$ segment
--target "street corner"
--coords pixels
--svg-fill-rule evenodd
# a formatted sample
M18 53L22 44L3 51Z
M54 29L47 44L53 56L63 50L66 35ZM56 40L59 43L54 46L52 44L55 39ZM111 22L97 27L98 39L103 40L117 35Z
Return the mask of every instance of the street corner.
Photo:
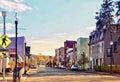
M5 82L5 81L9 82L13 82L13 77L6 77L4 81L2 76L1 78L0 76L0 82ZM21 77L20 82L25 82L25 81L27 77Z
M22 77L20 81L21 82L25 82L27 77Z
M0 77L0 82L5 82L5 81L9 82L13 82L12 81L13 78L11 77L6 77L4 81L3 78L4 77Z

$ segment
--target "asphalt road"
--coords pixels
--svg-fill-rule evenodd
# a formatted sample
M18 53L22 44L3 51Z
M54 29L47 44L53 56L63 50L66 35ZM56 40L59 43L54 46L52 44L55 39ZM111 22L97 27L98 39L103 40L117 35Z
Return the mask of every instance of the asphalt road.
M31 69L30 75L29 73L27 80L26 78L26 82L120 82L120 75L116 76L113 76L104 74L88 73L80 72L76 71L64 70L65 69L52 68L40 67L37 69Z

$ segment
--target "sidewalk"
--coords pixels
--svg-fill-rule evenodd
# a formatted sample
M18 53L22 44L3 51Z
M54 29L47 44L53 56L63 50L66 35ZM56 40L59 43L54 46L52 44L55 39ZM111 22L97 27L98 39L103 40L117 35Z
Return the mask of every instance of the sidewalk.
M109 75L116 76L120 76L120 74L114 73L110 74L110 72L104 72L96 71L91 69L83 72L90 73L103 75Z
M11 77L6 77L7 82L13 82L13 78ZM25 82L26 78L27 77L22 77L20 82ZM0 82L3 82L3 78L0 77Z
M13 82L13 73L7 73L5 78L7 81L8 82ZM25 81L27 77L26 75L22 75L21 80L20 82L25 82ZM0 76L0 82L3 82L3 77L1 73Z

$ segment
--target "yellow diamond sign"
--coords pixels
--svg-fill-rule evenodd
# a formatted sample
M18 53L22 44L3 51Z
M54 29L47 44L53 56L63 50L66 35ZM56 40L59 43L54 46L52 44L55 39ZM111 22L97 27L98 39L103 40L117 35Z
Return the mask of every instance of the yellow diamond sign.
M0 38L0 46L5 49L12 43L11 39L8 37L6 36L8 35L3 34Z
M5 51L0 51L0 57L8 57L9 56L9 52Z

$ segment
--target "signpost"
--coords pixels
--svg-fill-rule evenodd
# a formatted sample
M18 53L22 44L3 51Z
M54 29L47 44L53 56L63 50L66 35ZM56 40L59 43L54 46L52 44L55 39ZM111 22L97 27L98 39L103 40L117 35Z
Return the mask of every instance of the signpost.
M10 59L14 61L16 56L16 52L15 54L16 50L15 48L10 48L10 52L9 50L10 55Z
M0 57L8 57L9 56L9 52L7 51L0 51Z
M0 37L0 46L4 49L6 49L12 42L8 36L4 34Z
M0 45L3 49L0 50L0 56L4 57L3 58L3 63L2 61L3 65L3 82L7 82L5 78L5 74L6 62L6 57L10 56L9 55L9 52L5 49L13 42L11 40L7 35L3 34L0 38Z

